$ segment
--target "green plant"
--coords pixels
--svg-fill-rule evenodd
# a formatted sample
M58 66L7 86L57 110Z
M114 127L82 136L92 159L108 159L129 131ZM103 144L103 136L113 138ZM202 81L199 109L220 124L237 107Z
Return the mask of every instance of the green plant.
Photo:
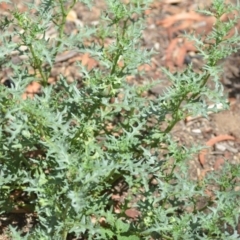
M113 0L106 0L107 10L102 15L101 24L94 28L79 28L77 35L67 35L64 31L67 15L77 1L58 1L45 1L39 6L32 4L25 5L32 11L22 13L17 10L12 11L12 15L1 22L1 35L0 60L3 66L12 67L16 86L10 89L0 86L1 95L0 102L1 125L0 152L0 209L2 213L11 211L17 205L37 214L38 224L23 238L17 230L11 227L10 234L15 239L66 239L74 236L83 239L177 239L235 239L239 236L235 230L239 214L239 192L234 191L240 171L239 166L228 166L228 175L223 173L222 178L213 174L201 183L190 180L188 174L188 161L192 155L200 150L201 146L194 146L190 149L175 142L171 135L171 131L176 124L187 116L200 114L207 116L207 101L216 104L220 102L227 107L219 80L220 68L217 62L238 49L239 36L225 38L226 33L233 27L237 19L221 22L221 15L236 10L237 6L225 5L223 0L214 0L211 11L203 11L216 17L217 21L211 34L203 42L200 38L192 37L206 62L201 73L195 73L190 65L183 73L172 73L163 68L172 85L163 95L153 99L144 98L142 94L151 88L152 84L144 86L127 85L126 76L138 74L138 66L149 61L149 56L154 53L142 49L140 42L144 13L150 1L133 1L129 3ZM83 85L80 89L76 82L69 84L63 75L54 86L47 83L58 52L73 49L83 53L88 52L98 60L100 67L89 71L79 63L80 71L84 73ZM119 182L125 182L129 191L117 214L114 210L115 204L111 197L112 189ZM23 100L21 96L27 84L34 80L43 85L42 94L31 99ZM15 66L8 58L13 50L29 59ZM210 180L220 186L213 199L206 195L205 190ZM141 214L138 219L132 220L124 211L135 206ZM57 39L47 39L46 34L50 23L56 27ZM98 41L89 46L84 44L84 40L92 36L96 37ZM207 81L215 81L215 89L209 89ZM202 196L205 200L205 206L200 208L198 204ZM20 200L16 199L16 191L25 196ZM111 44L105 45L106 38L113 40ZM155 186L149 183L155 178ZM28 69L33 69L34 73L30 74ZM233 184L227 186L228 180ZM11 42L14 37L17 41Z

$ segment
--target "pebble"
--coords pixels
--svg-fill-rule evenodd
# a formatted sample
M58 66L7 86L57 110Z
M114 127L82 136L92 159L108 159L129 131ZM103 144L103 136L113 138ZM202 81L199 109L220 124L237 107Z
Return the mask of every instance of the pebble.
M198 134L202 133L201 129L192 129L192 132Z

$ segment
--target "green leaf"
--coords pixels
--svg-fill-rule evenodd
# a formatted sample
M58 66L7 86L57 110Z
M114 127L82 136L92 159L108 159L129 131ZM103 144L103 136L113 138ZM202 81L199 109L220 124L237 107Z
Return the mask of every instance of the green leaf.
M126 223L124 223L121 219L117 219L117 220L115 224L118 232L124 233L128 231L130 227L130 224Z

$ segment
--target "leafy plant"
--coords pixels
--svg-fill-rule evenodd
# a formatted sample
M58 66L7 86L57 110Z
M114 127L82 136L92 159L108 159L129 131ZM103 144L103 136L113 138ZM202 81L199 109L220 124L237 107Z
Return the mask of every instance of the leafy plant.
M228 166L229 175L223 173L222 177L213 174L200 183L190 179L188 175L188 161L192 155L200 150L200 146L185 147L174 141L170 132L176 124L187 116L200 114L207 116L207 103L221 103L227 108L219 78L221 72L218 61L238 50L239 36L225 38L227 32L234 27L237 18L224 22L220 19L223 14L238 10L236 6L226 5L223 0L213 0L212 9L203 12L215 16L217 22L212 32L204 41L199 37L191 37L195 42L206 63L200 73L195 73L190 65L183 73L172 73L163 68L172 85L164 94L153 99L143 97L143 93L151 88L153 84L132 86L127 83L127 76L137 74L139 65L149 62L149 56L154 53L142 49L140 42L144 19L144 12L150 1L130 1L126 3L114 0L106 0L107 7L98 26L79 28L76 35L68 35L64 30L68 13L75 6L76 1L43 1L38 7L35 3L26 5L29 10L23 13L16 9L1 22L1 43L0 60L3 67L12 67L15 88L0 86L1 96L0 101L1 127L0 162L1 214L18 209L36 213L38 222L23 238L18 230L10 227L10 234L14 239L68 239L75 236L81 239L178 239L236 239L239 235L236 230L239 219L239 194L234 187L238 185L239 166ZM55 85L49 85L48 81L58 53L72 49L84 53L90 53L99 63L99 67L89 71L79 63L80 70L84 75L82 87L76 82L69 84L65 76L61 76ZM22 95L26 86L34 80L42 84L42 93L34 97L23 100ZM127 188L124 202L117 207L111 193L118 183L126 184ZM220 186L212 198L204 192L211 181ZM16 65L11 62L10 57L13 51L20 56L25 56L27 60ZM138 218L130 218L125 211L136 207L139 213ZM57 37L53 39L47 36L47 31L51 25L55 27ZM210 89L207 84L210 80L215 82L215 89ZM85 39L92 37L92 44L85 44ZM199 207L200 199L204 199L204 207ZM91 6L91 1L81 1ZM106 39L112 39L111 43L106 44ZM156 184L151 184L153 178Z

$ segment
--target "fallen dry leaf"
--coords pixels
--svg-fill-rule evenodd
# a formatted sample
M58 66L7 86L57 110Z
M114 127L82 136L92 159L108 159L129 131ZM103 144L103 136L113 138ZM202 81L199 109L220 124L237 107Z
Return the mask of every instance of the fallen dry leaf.
M235 137L228 135L220 135L212 138L208 141L206 143L207 146L211 147L216 143L221 141L232 140L236 140ZM199 161L202 167L204 167L205 163L205 156L207 152L207 150L205 149L203 150L199 153Z
M42 87L40 83L36 82L34 82L30 83L27 87L25 92L22 96L22 100L23 98L24 100L28 98L32 98L31 99L33 98L35 94L39 94L41 90L41 86Z
M77 14L74 10L70 10L68 14L66 19L68 20L66 21L71 21L75 22L77 19Z
M135 219L139 217L141 213L136 209L132 208L133 209L127 209L125 212L126 215L131 218Z
M219 170L220 168L224 163L225 162L223 158L219 158L215 161L214 166L214 170Z

